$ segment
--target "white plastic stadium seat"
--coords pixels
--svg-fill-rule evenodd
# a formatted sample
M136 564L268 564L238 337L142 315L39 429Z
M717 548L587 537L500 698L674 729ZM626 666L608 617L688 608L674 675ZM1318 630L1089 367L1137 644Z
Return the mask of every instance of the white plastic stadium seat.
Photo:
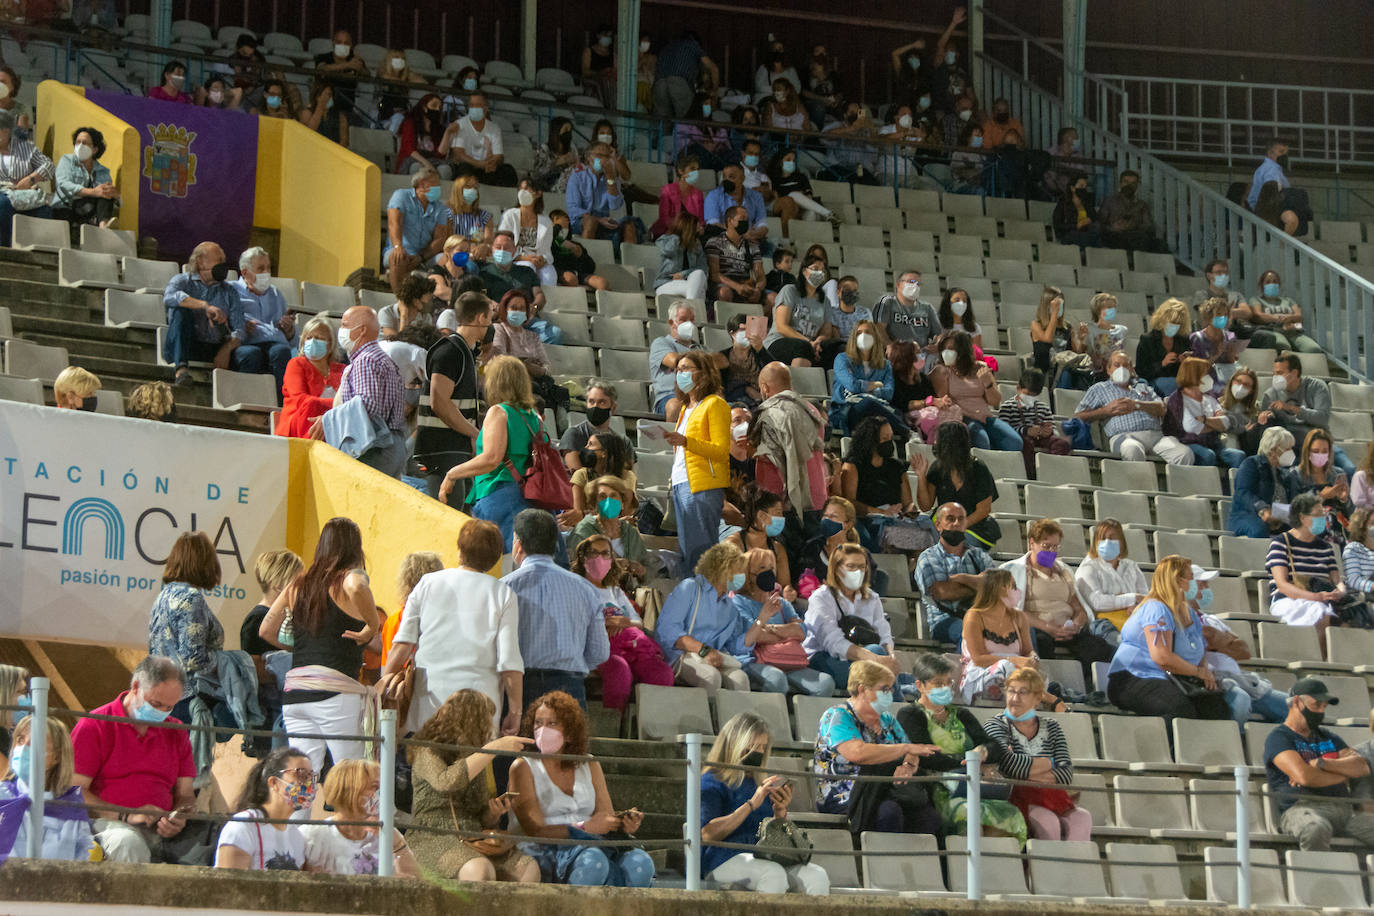
M175 262L125 257L121 263L124 285L138 292L155 292L161 295L170 281L177 275L179 268Z
M1071 895L1075 901L1091 903L1109 903L1146 902L1112 899L1107 890L1106 877L1097 844L1091 841L1072 841L1032 839L1026 844L1030 859L1029 869L1032 889L1037 895L1063 893Z
M18 378L0 374L0 400L19 402L41 406L45 404L43 382L35 378Z
M12 218L12 247L24 250L60 251L71 247L69 226L66 221L27 216L21 213L15 213Z
M329 312L338 316L358 303L355 292L351 287L326 285L306 282L302 284L302 310L310 313Z
M640 683L636 685L636 703L638 711L638 739L643 740L672 740L679 734L699 733L712 736L715 732L712 721L707 693L704 688L663 686Z
M947 890L941 869L935 836L927 834L899 834L865 831L860 835L861 849L865 852L901 852L907 855L862 857L863 887L867 889L911 893L918 893L923 896L959 897Z
M59 250L58 278L60 286L77 287L127 289L126 285L121 282L118 263L115 255L89 252L71 248Z
M12 339L4 341L4 370L6 375L47 380L55 379L69 364L68 352L65 348L40 345L19 339Z
M215 408L238 411L254 411L269 412L278 409L275 378L270 374L242 373L224 369L214 369L212 373L213 404Z
M1104 848L1113 891L1116 896L1144 899L1155 905L1190 905L1196 902L1188 900L1182 881L1175 848L1166 844L1137 844L1108 842Z
M115 327L157 328L166 324L166 309L161 295L156 293L138 293L115 289L107 289L104 294L105 314L105 325Z
M1289 901L1284 891L1277 850L1252 847L1250 851L1252 866L1250 870L1251 904L1257 906L1287 906ZM1205 876L1208 900L1226 903L1234 906L1237 902L1238 867L1236 850L1232 847L1209 847L1204 848Z
M80 248L87 252L106 253L121 257L137 255L137 237L135 231L104 228L88 224L82 224L80 228Z
M1313 907L1359 910L1368 907L1358 856L1349 852L1286 850L1285 855L1290 901L1295 904ZM1332 874L1327 871L1341 871L1345 874Z

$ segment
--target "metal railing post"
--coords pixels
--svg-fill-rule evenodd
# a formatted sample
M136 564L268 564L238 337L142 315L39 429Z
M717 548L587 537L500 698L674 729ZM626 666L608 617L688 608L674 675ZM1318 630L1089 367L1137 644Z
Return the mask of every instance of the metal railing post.
M967 900L976 901L981 900L981 842L982 838L981 809L981 786L980 782L982 757L978 750L968 750L965 757L966 774L968 779L966 809L969 813L967 824L967 850L968 854L966 878Z
M397 746L397 710L387 709L380 712L380 729L381 733L379 811L381 825L378 838L378 877L388 877L394 875L395 773Z
M1249 908L1251 904L1251 868L1250 853L1248 768L1244 766L1235 766L1234 771L1236 794L1236 850L1238 867L1237 872L1237 905L1241 908Z
M41 858L44 833L44 809L45 805L47 724L49 692L49 679L42 677L33 677L30 681L29 688L32 704L29 733L29 772L23 775L28 784L31 800L29 812L29 825L25 855L30 858Z
M686 736L687 759L685 818L683 830L685 861L685 890L696 891L700 887L702 844L700 821L701 791L701 764L702 736L696 732Z

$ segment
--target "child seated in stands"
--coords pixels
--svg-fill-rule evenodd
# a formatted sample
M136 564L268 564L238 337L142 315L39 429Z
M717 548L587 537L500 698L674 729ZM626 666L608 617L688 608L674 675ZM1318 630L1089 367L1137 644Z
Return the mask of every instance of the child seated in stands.
M773 269L765 275L765 306L768 311L772 309L775 299L785 286L796 286L797 278L792 271L796 256L794 251L789 248L779 246L773 251L772 258Z
M595 289L608 289L609 285L603 277L595 274L596 263L587 253L584 247L572 238L570 216L562 208L550 211L549 218L553 225L552 249L560 286L585 286Z
M998 416L1021 436L1023 444L1022 450L1028 479L1035 479L1035 453L1040 452L1057 455L1069 455L1073 449L1069 440L1055 434L1055 426L1049 405L1038 399L1044 388L1045 374L1034 367L1024 370L1018 383L1016 398L1004 400L999 407Z

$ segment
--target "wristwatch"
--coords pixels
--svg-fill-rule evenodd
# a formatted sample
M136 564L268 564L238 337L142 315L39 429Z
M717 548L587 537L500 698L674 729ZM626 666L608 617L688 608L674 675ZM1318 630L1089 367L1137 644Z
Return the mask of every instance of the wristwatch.
M704 658L712 651L710 647L703 643L699 648L696 653L699 657Z

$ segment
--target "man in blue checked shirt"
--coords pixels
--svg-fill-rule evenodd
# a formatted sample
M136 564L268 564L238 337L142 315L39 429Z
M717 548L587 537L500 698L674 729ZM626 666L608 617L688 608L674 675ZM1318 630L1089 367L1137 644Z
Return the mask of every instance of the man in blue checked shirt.
M190 360L209 361L217 368L229 368L232 353L245 340L245 316L239 296L227 282L228 268L224 252L217 243L206 241L196 246L189 259L189 272L174 276L164 291L167 325L163 345L163 358L176 367L174 384L181 385L192 381L189 365Z
M553 557L559 538L557 523L549 512L538 509L525 509L515 517L512 554L516 569L501 580L516 593L519 610L519 647L525 665L522 695L527 708L549 691L562 690L575 698L586 709L585 679L589 671L609 659L610 649L600 597L589 581L558 566Z
M585 165L576 168L569 178L566 191L567 210L571 224L584 239L610 238L617 247L622 243L635 244L645 234L642 222L630 214L615 219L612 214L626 207L616 157L607 143L595 142L587 149Z
M263 247L251 247L242 253L239 260L240 278L231 284L239 298L245 314L245 340L233 353L231 363L235 371L250 373L271 372L275 378L279 402L285 370L298 339L294 313L290 312L281 292L272 283L270 256Z
M1194 459L1193 451L1173 437L1162 433L1162 419L1167 407L1148 382L1135 376L1133 365L1129 356L1121 350L1113 353L1107 364L1108 380L1094 384L1083 397L1074 416L1085 423L1101 422L1111 450L1125 460L1145 461L1152 452L1173 465L1193 465Z

